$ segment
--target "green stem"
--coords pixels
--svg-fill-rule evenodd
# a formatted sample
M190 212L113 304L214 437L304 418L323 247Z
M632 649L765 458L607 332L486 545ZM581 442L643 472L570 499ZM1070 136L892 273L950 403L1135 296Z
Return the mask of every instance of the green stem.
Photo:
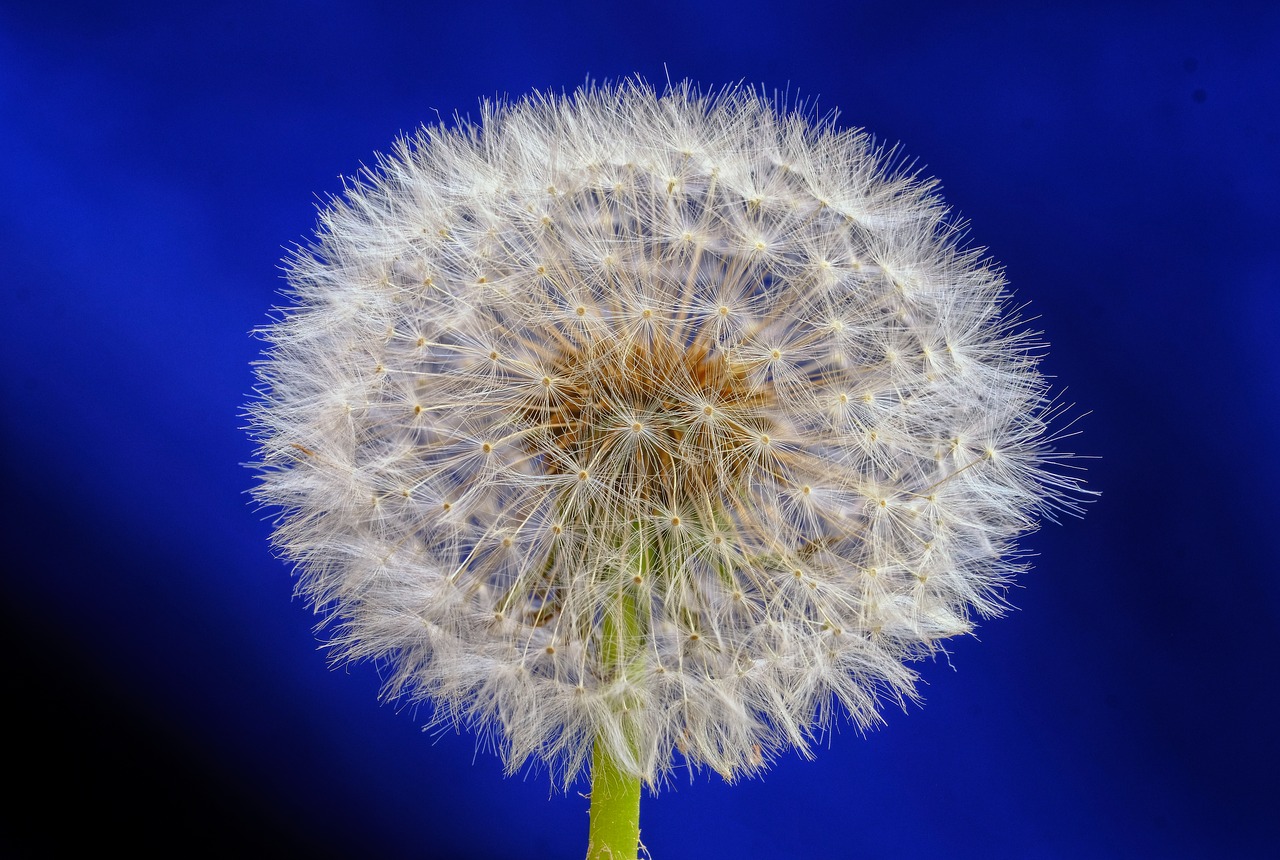
M641 779L624 771L610 752L605 741L597 736L593 749L589 837L587 860L637 860L639 847L639 812L641 793ZM639 645L638 597L632 587L627 586L619 594L615 612L607 613L602 622L600 648L601 662L620 677L629 673ZM648 549L639 552L634 564L637 589L650 573L654 562Z
M641 780L620 770L603 743L597 738L593 753L589 840L587 860L634 860L638 857Z

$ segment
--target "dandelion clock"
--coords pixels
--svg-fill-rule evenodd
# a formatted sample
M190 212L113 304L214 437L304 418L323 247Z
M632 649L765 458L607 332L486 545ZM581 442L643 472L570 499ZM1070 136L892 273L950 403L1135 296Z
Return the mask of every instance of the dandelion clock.
M468 727L495 741L509 772L536 761L563 787L587 772L591 781L590 857L636 857L641 785L657 790L676 768L709 769L729 780L758 772L785 748L805 752L834 719L872 727L883 705L915 698L912 662L1004 608L1003 592L1020 566L1013 540L1082 497L1046 425L1056 409L1037 366L1041 343L1007 312L1008 295L999 269L960 241L960 227L933 190L868 138L735 87L707 95L688 85L659 93L638 81L484 105L478 122L426 128L399 142L322 209L314 241L287 259L290 305L269 326L250 423L259 445L257 501L280 509L274 544L297 568L298 590L324 618L327 643L340 660L372 660L383 670L387 697L429 702L433 721Z

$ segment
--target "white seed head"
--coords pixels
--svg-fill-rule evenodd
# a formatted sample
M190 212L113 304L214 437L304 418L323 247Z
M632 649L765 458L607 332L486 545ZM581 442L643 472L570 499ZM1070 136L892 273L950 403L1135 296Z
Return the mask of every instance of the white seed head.
M598 737L625 770L659 783L679 761L733 777L760 769L782 748L802 749L842 711L860 728L877 723L881 701L913 699L915 675L905 664L1003 608L1002 591L1019 567L1011 541L1057 507L1071 507L1078 482L1057 472L1045 424L1053 408L1037 366L1038 342L1005 313L1005 281L978 252L960 247L957 225L928 183L904 173L860 131L842 131L737 87L707 96L687 85L662 94L631 82L484 106L479 123L423 130L399 143L322 211L316 241L286 261L294 305L262 331L271 345L259 366L260 398L248 408L261 455L257 500L284 509L273 539L298 568L300 592L326 617L335 654L385 666L388 695L433 702L435 719L468 724L497 741L510 770L538 759L567 783L580 771Z

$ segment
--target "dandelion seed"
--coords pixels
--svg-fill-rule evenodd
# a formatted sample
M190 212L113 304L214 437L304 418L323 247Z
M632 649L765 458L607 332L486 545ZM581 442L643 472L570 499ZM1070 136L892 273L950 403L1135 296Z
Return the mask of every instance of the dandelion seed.
M998 268L960 243L961 229L932 189L859 131L842 131L736 87L707 96L686 85L661 95L639 83L485 105L479 122L407 137L324 209L315 243L287 260L294 305L263 332L269 344L250 418L262 450L258 501L284 508L273 540L298 565L299 591L325 616L336 655L387 666L386 696L433 702L435 719L468 725L497 742L509 771L539 760L567 785L589 762L656 787L681 763L733 778L761 770L786 747L806 752L840 705L859 729L878 724L880 702L915 699L911 662L1005 608L1003 591L1020 567L1013 540L1059 509L1075 510L1082 493L1045 427L1057 410L1036 364L1040 342L1004 310L1008 295Z

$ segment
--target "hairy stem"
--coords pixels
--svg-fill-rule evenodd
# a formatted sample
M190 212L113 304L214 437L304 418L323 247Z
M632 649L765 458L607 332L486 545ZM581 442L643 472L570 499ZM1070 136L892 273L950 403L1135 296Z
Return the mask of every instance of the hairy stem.
M594 746L593 755L588 860L634 860L638 857L641 780L619 769L604 744L598 738Z
M637 860L639 845L639 812L641 793L641 780L621 768L602 737L596 737L593 750L589 838L587 860ZM637 596L629 586L619 593L615 612L607 614L603 620L601 634L601 663L612 668L619 678L626 675L638 649L639 631ZM638 588L649 573L653 562L648 551L640 553L635 563L635 583Z

